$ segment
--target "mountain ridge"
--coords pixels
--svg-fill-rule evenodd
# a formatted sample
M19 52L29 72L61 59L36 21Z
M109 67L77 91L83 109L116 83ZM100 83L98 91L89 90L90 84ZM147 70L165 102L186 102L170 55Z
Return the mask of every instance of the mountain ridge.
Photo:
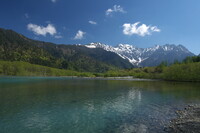
M111 46L106 44L98 43L91 43L84 46L91 48L101 48L106 50L109 51L117 53L118 55L125 59L128 59L130 63L131 63L135 66L143 66L141 67L150 66L155 66L160 64L161 62L166 61L170 64L174 62L176 60L181 61L188 56L194 56L194 54L192 53L186 48L182 45L167 44L163 45L156 45L152 47L146 48L139 48L133 45L127 44L119 44L115 46ZM170 55L170 60L169 58Z
M109 70L122 68L124 69L128 68L132 68L133 66L128 60L121 58L118 54L101 49L97 49L93 50L81 45L71 45L57 44L46 42L34 40L28 38L18 33L11 30L7 30L0 28L0 59L7 61L22 61L40 65L52 67L56 68L74 70L78 71L99 72L104 72Z
M101 72L108 70L115 67L120 68L132 68L133 66L137 67L156 66L165 61L170 64L176 61L181 61L188 56L195 56L188 49L181 45L168 44L162 45L156 45L152 47L146 48L139 48L133 45L127 44L119 44L116 46L111 46L106 44L100 43L92 43L83 45L79 44L68 45L62 44L56 44L48 42L39 41L30 39L12 30L7 30L0 28L0 59L14 61L23 61L31 63L35 63L41 65L59 68L66 69L71 69L79 71L91 71L89 70ZM88 64L93 64L92 67Z

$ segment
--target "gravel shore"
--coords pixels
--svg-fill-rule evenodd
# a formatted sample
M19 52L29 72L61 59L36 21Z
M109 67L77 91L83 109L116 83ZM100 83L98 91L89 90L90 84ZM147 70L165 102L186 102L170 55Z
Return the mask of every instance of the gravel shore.
M176 112L178 116L176 119L172 120L169 127L165 129L166 132L173 133L200 133L200 104L195 104L197 105L189 105L183 110L178 111Z

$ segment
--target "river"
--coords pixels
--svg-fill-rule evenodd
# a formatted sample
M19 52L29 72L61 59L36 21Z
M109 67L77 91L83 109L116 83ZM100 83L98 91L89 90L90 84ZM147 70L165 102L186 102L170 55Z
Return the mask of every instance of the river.
M200 83L169 82L159 81L142 81L124 80L102 79L55 77L0 77L0 133L135 133L164 132L164 128L169 124L170 120L176 118L176 110L182 109L189 104L193 104L200 103Z

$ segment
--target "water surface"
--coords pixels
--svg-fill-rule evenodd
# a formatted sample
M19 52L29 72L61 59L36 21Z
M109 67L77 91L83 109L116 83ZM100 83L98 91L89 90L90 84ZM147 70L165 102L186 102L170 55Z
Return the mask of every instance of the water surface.
M175 110L182 109L188 104L200 102L200 83L181 83L169 82L153 81L149 82L147 81L139 82L141 81L115 80L87 79L73 78L62 78L18 77L2 77L0 80L0 132L3 133L79 133L135 133L157 132L162 133L165 126L168 126L170 120L176 117Z

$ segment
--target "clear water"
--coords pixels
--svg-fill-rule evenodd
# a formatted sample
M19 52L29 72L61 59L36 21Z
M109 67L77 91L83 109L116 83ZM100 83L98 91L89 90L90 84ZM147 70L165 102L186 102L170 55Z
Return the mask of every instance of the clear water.
M146 81L140 82L124 80L123 81L115 80L86 79L70 78L49 78L7 77L2 77L0 80L0 133L135 133L164 132L164 128L168 125L170 120L176 117L175 111L183 108L188 104L200 102L200 84L196 83L181 83L154 81L148 82Z

